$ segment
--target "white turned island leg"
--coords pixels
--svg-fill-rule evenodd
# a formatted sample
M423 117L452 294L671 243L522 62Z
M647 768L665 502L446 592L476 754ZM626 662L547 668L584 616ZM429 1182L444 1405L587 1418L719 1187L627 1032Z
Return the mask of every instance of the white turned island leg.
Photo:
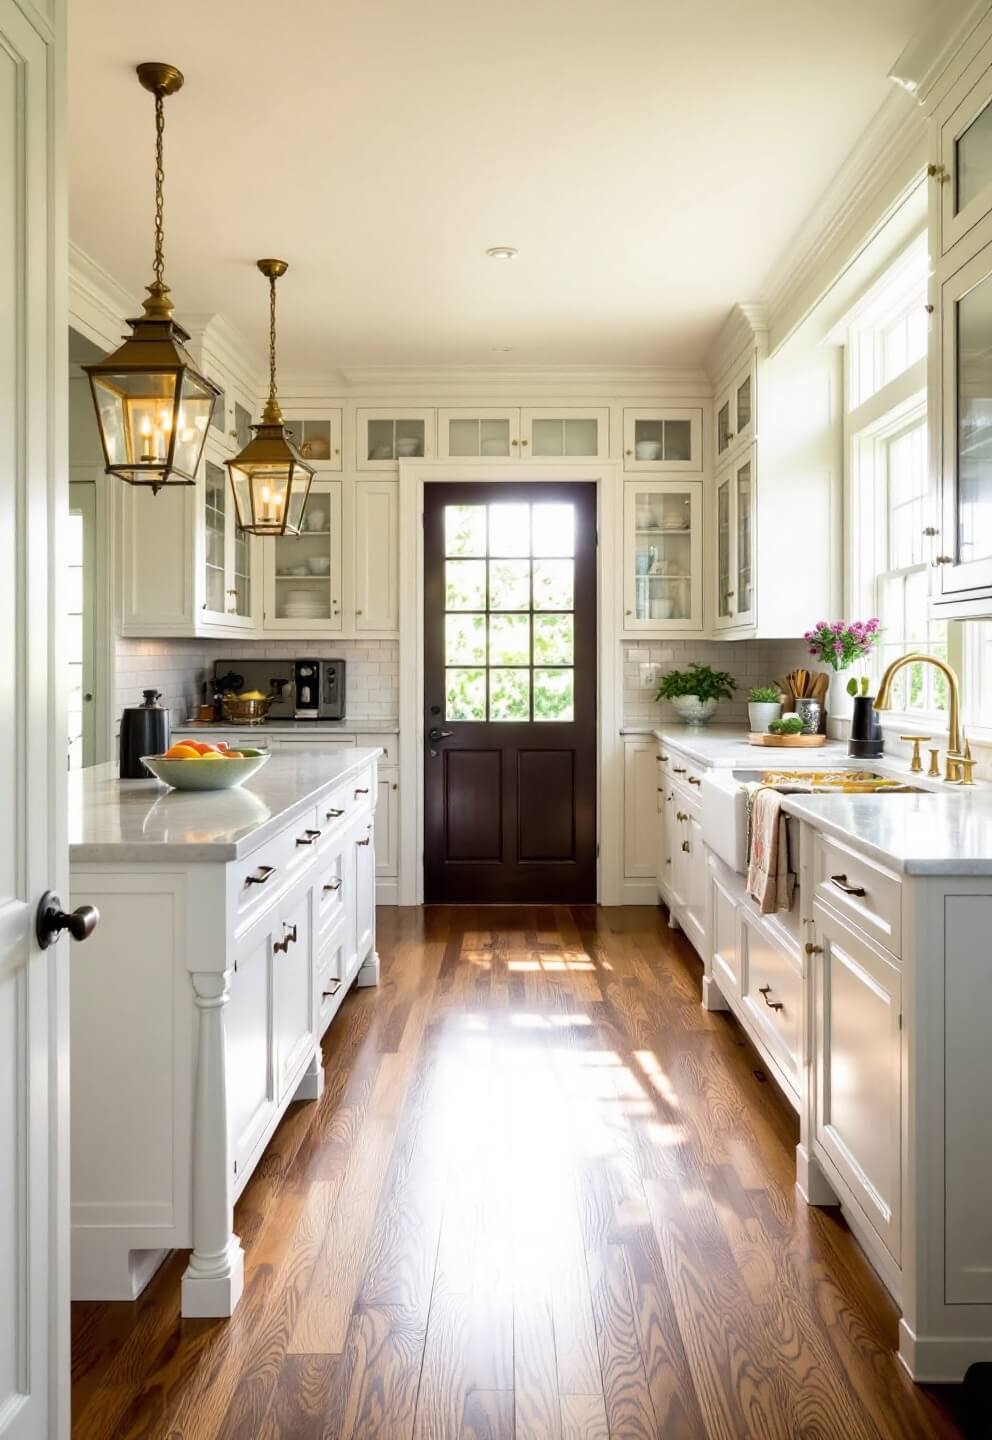
M224 1012L229 996L229 973L197 972L191 976L199 1019L193 1116L192 1189L192 1227L193 1249L182 1283L181 1312L184 1317L226 1317L232 1314L242 1293L244 1278L244 1252L233 1230L233 1206L231 1198L231 1163L227 1118L227 1080Z

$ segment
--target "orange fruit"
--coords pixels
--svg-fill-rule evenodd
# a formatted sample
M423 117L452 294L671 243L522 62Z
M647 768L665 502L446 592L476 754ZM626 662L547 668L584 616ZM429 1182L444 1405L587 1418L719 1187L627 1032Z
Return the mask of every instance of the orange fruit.
M185 742L176 742L166 753L164 758L171 759L179 759L198 758L198 751L191 745Z
M219 751L225 752L229 750L228 742L221 740L216 743L215 748Z
M195 740L189 740L184 743L193 748L197 754L202 755L209 752L213 752L215 747L208 743Z
M239 759L244 758L239 751L225 750L224 757L230 759L235 758Z

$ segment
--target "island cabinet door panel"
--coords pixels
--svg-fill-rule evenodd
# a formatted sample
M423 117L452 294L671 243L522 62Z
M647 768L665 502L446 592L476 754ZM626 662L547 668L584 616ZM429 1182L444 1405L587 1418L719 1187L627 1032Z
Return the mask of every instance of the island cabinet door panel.
M273 955L275 1049L277 1080L277 1102L281 1104L288 1092L295 1088L295 1083L313 1051L314 1016L313 1011L313 981L310 916L311 893L308 889L292 906L283 910L275 927L272 947Z
M727 996L740 998L742 993L742 945L741 928L735 900L725 889L715 875L710 873L712 931L710 946L712 973L722 993Z
M854 934L818 902L814 906L817 950L813 954L815 1093L815 1148L827 1158L894 1258L900 1260L901 1161L901 974L876 948Z
M355 902L357 967L363 963L372 947L374 934L375 877L375 852L372 820L355 832Z
M264 924L247 938L236 955L228 1002L224 1012L227 1061L229 1132L235 1175L243 1174L273 1118L276 1107L276 1083L273 1040L273 978L272 931Z

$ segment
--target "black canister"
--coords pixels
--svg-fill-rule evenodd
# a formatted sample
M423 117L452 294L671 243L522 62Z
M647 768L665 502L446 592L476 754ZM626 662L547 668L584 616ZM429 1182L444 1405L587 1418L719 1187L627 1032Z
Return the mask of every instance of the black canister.
M168 750L170 743L170 713L158 704L162 694L153 689L143 690L144 702L141 706L124 709L122 713L119 747L119 774L122 779L150 778L150 773L141 762L141 757L147 755L162 755Z
M883 737L879 717L874 708L874 696L856 695L853 700L853 710L849 740L849 756L856 758L879 758L883 753Z

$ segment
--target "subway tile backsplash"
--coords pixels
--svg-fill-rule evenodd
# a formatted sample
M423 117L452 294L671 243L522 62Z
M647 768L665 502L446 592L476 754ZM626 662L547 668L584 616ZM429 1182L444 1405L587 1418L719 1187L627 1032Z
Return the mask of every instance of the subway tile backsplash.
M332 639L294 640L139 640L118 638L116 644L115 697L116 728L122 708L142 703L142 690L153 687L161 692L174 727L187 719L203 699L203 686L215 659L254 658L258 659L343 658L347 663L347 720L393 720L397 717L399 676L398 643L392 640L336 640Z
M747 722L747 692L753 686L772 683L794 668L809 663L808 647L803 641L763 640L729 641L683 640L647 640L625 643L622 648L624 696L623 713L624 724L630 726L655 724L664 719L677 718L669 703L656 701L654 697L662 675L673 670L686 668L694 661L731 674L737 683L734 700L720 702L719 719L725 723Z

